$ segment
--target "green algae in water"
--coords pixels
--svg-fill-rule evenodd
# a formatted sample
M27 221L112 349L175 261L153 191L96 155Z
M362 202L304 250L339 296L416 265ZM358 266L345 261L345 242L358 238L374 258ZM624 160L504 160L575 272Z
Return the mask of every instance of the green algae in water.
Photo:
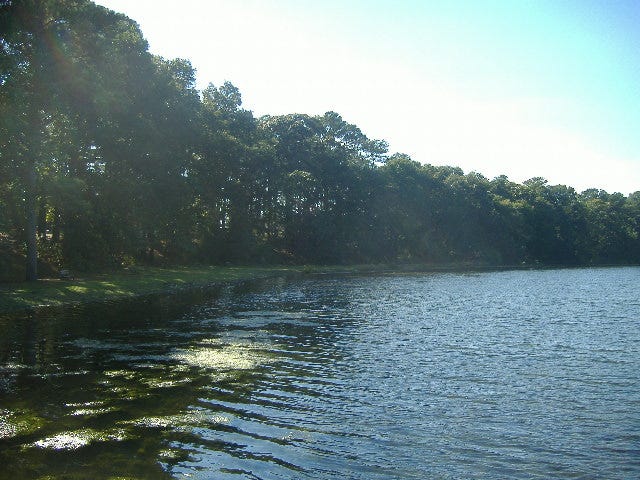
M88 428L61 432L55 435L41 439L29 445L33 447L56 450L75 450L83 447L95 442L122 441L131 438L124 429L112 429L104 431L99 431Z
M141 381L150 388L156 389L169 388L175 387L191 383L192 379L187 378L179 379L170 379L166 380L158 378L146 378Z
M70 416L85 416L92 417L101 415L113 412L117 410L116 407L109 406L111 407L91 408L77 409L69 413Z
M230 424L230 418L223 415L216 414L203 410L193 410L184 413L164 416L149 416L127 421L119 422L123 425L132 425L138 427L155 428L181 430L196 426L219 424Z
M117 407L110 405L106 405L104 401L88 401L90 402L78 403L66 403L65 406L73 410L68 413L68 415L72 416L95 417L116 411Z
M189 460L191 457L190 453L186 451L177 449L172 449L163 449L158 452L158 458L162 461L168 463L176 463Z
M18 410L14 411L6 410L0 410L0 440L19 436L32 434L44 426L46 422L43 418L28 410Z

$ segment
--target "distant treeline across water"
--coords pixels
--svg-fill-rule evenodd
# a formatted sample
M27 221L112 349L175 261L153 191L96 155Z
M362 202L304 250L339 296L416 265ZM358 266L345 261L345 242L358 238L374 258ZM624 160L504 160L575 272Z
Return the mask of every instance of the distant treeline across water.
M503 175L492 179L454 167L422 164L403 154L390 154L384 141L371 139L332 111L318 116L299 114L257 117L242 107L240 91L229 82L197 91L193 68L186 59L169 60L152 55L135 21L87 1L60 2L1 2L0 9L0 45L3 51L0 80L0 271L13 272L17 259L27 256L27 277L35 278L35 255L49 264L85 270L148 261L226 263L318 263L411 262L492 264L603 264L640 263L640 191L628 196L596 189L578 192L536 177L518 185Z

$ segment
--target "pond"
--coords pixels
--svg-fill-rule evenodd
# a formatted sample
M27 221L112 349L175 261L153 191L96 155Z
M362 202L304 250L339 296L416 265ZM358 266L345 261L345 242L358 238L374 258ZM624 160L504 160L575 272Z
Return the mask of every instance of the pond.
M202 479L367 479L640 478L640 267L614 268L354 276L323 276L263 281L186 294L28 314L0 322L0 478L127 479L197 478Z

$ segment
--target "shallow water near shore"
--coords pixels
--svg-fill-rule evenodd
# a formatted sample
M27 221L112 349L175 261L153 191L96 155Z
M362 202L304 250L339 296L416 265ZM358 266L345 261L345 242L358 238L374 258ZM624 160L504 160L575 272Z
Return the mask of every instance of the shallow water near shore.
M617 268L326 277L264 280L210 291L32 313L0 322L0 478L160 478L237 479L598 478L640 478L640 267Z

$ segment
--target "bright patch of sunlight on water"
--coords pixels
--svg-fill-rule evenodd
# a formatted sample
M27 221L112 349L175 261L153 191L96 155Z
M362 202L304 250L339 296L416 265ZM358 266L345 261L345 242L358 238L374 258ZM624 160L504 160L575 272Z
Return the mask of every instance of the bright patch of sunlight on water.
M199 342L204 345L175 351L170 357L179 362L195 367L217 371L244 370L251 370L270 361L270 357L265 352L263 346L247 343L223 344L213 339L209 339Z

